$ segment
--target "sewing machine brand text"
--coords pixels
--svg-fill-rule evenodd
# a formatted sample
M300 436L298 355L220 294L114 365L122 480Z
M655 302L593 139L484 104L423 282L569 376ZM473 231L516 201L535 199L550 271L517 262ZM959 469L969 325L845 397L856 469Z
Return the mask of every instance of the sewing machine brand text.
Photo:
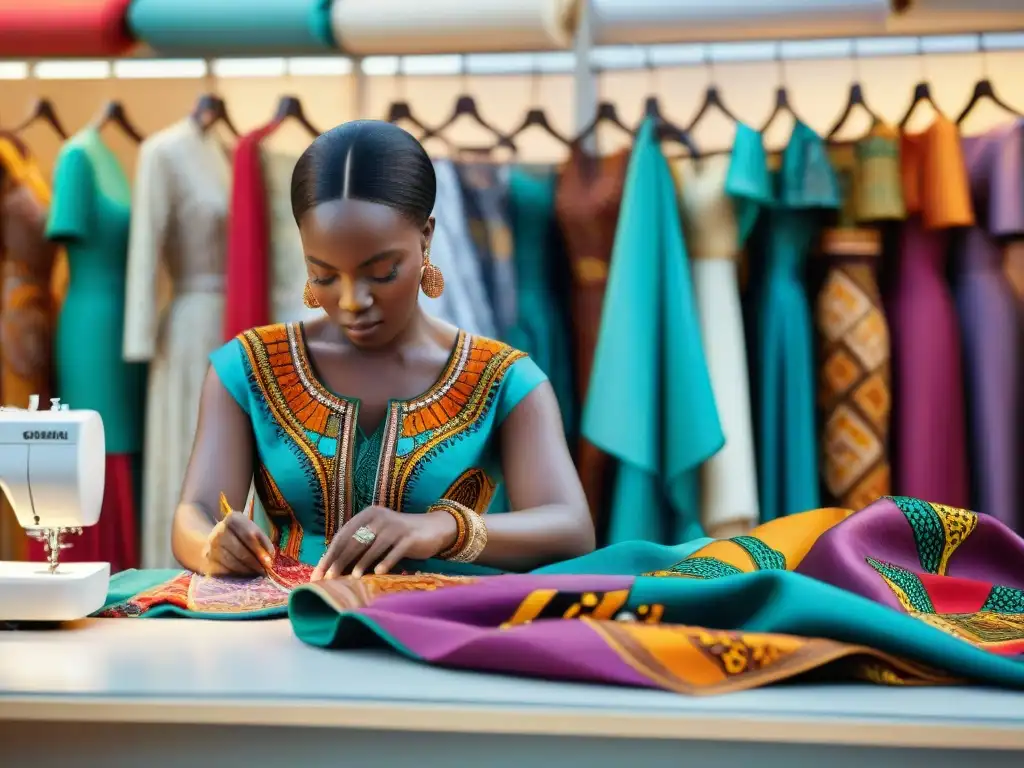
M68 432L61 430L28 430L23 432L23 440L69 440Z

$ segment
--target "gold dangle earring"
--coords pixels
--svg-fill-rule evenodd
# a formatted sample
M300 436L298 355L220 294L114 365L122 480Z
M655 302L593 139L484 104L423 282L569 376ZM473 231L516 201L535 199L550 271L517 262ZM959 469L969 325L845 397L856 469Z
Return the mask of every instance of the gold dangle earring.
M421 288L426 296L433 299L437 299L442 295L444 288L444 278L440 269L435 265L430 262L430 251L429 246L425 249L424 256L424 260L421 272Z
M307 308L312 309L320 308L320 304L312 291L309 281L306 281L303 293L303 303Z

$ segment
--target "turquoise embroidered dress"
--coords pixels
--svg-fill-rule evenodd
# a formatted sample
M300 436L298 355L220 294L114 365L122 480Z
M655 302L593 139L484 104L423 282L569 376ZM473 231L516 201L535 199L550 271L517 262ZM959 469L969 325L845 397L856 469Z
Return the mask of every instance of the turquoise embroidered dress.
M220 381L251 419L256 446L255 486L269 523L271 538L282 555L314 565L342 524L371 503L401 512L422 513L441 498L457 501L479 512L496 511L504 502L496 432L510 411L546 377L529 357L508 345L460 331L443 374L429 390L415 399L390 401L385 422L371 435L363 435L358 426L359 401L331 392L316 376L307 351L301 323L270 325L245 332L210 355Z
M658 542L681 542L701 537L697 468L724 445L701 336L674 181L654 134L653 122L647 119L639 131L631 157L621 205L592 374L582 420L582 436L620 461L613 493L608 541L612 544L636 539Z
M798 121L782 154L780 168L773 174L774 190L773 201L765 213L762 263L755 265L760 273L754 310L754 371L759 428L758 458L762 522L819 506L818 453L812 323L804 272L809 249L822 224L822 212L840 207L839 188L823 140L808 126Z

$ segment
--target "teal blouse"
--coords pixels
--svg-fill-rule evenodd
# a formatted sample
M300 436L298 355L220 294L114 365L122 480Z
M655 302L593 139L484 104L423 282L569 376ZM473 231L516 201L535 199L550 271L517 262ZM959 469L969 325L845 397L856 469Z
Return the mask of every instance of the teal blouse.
M276 548L283 554L310 565L317 563L337 530L355 514L372 503L401 512L421 513L442 498L459 502L481 513L502 511L505 505L497 431L507 416L546 376L527 355L503 343L460 331L443 374L427 392L411 400L391 400L384 423L370 436L358 430L359 401L330 391L317 377L310 362L301 323L271 325L246 331L210 355L212 364L223 385L251 419L256 448L255 486Z
M129 454L142 450L146 372L145 364L125 362L122 353L125 317L127 255L131 202L131 186L118 160L94 129L86 129L73 137L62 147L54 171L54 188L46 232L49 239L66 245L70 274L68 291L60 313L55 334L56 395L76 409L92 409L100 413L104 424L106 448L108 454Z

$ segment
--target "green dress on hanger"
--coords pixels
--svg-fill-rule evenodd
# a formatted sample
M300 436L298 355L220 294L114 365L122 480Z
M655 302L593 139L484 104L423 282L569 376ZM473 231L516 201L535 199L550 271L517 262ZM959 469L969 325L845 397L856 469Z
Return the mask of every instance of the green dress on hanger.
M517 319L506 340L513 346L527 353L548 377L558 400L567 437L574 445L576 428L576 407L572 357L567 320L561 310L557 288L558 261L566 258L554 244L555 189L556 177L553 167L526 168L517 166L510 169L509 184L509 214L511 222L516 283Z
M608 544L638 539L659 542L681 542L701 536L697 468L725 444L704 353L685 247L674 180L656 138L653 121L646 119L637 135L624 188L589 390L582 417L582 436L620 462L613 493Z
M838 184L823 139L808 126L798 121L773 175L774 200L765 215L763 244L754 311L754 359L755 395L758 424L758 460L760 480L761 519L764 523L780 516L819 507L818 444L816 429L816 371L814 365L813 328L805 278L805 264L811 247L824 222L823 212L840 208Z

